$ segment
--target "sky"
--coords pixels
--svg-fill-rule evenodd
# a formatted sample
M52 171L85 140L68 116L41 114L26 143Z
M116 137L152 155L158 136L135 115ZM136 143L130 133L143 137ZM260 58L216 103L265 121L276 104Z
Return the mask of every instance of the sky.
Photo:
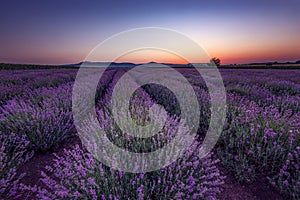
M171 29L178 31L188 36L204 48L211 57L219 57L224 64L276 61L293 61L300 60L300 11L300 0L213 0L207 1L193 0L151 1L137 0L117 1L113 0L89 1L44 0L40 1L2 0L0 8L0 63L64 64L69 63L76 63L84 60L91 50L101 42L113 35L129 29L145 27L159 27ZM180 60L169 55L146 51L128 56L122 56L118 61L127 61L139 63L151 61L166 62L181 62ZM102 61L112 61L104 57ZM193 62L197 62L196 56Z

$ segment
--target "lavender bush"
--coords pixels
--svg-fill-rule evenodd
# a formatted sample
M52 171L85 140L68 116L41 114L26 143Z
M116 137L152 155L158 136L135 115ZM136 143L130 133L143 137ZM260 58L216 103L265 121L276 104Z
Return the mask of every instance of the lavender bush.
M299 179L297 154L300 144L300 137L299 133L300 127L300 104L299 75L299 71L295 70L294 71L272 70L267 71L259 70L233 70L227 69L221 70L228 95L227 99L228 105L228 111L226 121L226 125L217 147L218 154L224 166L234 171L238 179L247 182L253 182L257 176L268 176L273 185L281 191L297 199L299 192ZM192 83L203 88L203 80L197 79L198 75L191 71L187 75Z
M21 138L17 135L12 133L10 135L6 135L0 132L0 198L7 198L18 197L19 182L25 174L21 174L17 176L16 170L33 156L33 152L28 152L25 147L30 143L25 138Z
M219 142L218 152L223 163L234 171L239 180L251 182L255 179L257 175L262 173L267 175L273 179L273 185L278 186L280 190L293 196L297 196L299 189L299 174L296 169L298 165L296 161L291 163L288 169L292 171L287 177L283 178L282 167L287 169L286 162L290 163L291 156L299 149L300 143L300 131L299 110L284 109L281 106L281 111L273 105L261 107L257 103L239 95L234 95L229 95L229 109L226 126Z
M179 160L167 167L158 171L142 174L125 173L121 171L113 170L96 161L91 154L85 152L78 146L72 150L65 150L64 156L56 156L53 166L47 166L47 172L42 172L42 179L43 187L31 187L30 190L35 193L39 199L179 199L215 199L220 190L220 186L223 182L218 170L215 165L218 161L214 161L210 158L203 160L199 160L196 155L192 153ZM55 174L51 178L49 174Z
M6 104L0 107L0 130L6 134L14 133L22 137L25 135L27 140L31 142L27 147L36 151L46 151L59 143L72 134L73 126L71 111L71 85L67 84L53 89L41 89L38 93L32 92L29 98L25 99L19 98L15 98L6 102Z

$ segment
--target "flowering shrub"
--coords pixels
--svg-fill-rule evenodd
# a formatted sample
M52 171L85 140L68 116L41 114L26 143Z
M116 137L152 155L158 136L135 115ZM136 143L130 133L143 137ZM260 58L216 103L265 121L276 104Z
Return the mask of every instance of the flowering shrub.
M22 137L26 134L26 140L31 141L27 148L39 151L45 151L58 144L63 140L72 134L73 126L71 108L70 85L64 85L51 90L45 89L40 93L42 95L44 91L43 99L39 101L35 101L34 97L27 100L20 98L15 98L9 101L4 105L0 107L0 129L6 134L14 133Z
M218 170L215 165L218 161L213 161L210 157L200 161L195 154L185 155L185 157L166 167L160 170L143 174L139 174L125 173L121 171L111 169L94 159L92 155L84 152L78 145L72 150L64 150L64 156L56 156L53 166L46 166L47 172L42 172L42 179L43 187L26 187L36 194L37 198L42 199L215 199L220 190L220 186L223 182ZM55 176L48 176L50 174Z
M299 160L300 152L300 146L298 146L293 152L289 153L287 158L284 164L280 170L274 177L270 178L270 180L273 186L279 188L282 192L283 190L286 194L290 194L294 199L299 199L300 197L300 158Z
M17 191L19 187L19 182L25 174L22 174L17 177L16 171L19 166L23 164L33 156L33 152L30 153L26 151L26 147L29 142L24 139L14 134L6 135L0 132L0 198L7 198L18 197Z
M223 163L234 171L239 179L243 181L249 182L253 181L258 173L263 173L273 177L278 177L280 169L288 159L299 147L300 138L299 113L293 114L290 109L280 112L275 106L267 106L263 108L254 102L246 99L238 95L229 95L229 110L226 121L226 126L219 142L218 152ZM291 182L288 185L283 183L282 179L276 178L278 185L284 185L285 187L279 186L281 190L293 195L297 194L296 192L299 186L296 180L299 180L299 174L292 164L290 170L293 172L288 174L290 180L283 180Z

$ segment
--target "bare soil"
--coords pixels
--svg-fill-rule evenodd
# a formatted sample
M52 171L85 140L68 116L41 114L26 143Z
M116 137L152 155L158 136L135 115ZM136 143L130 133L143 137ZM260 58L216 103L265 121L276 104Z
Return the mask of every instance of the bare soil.
M75 136L69 138L61 144L60 144L58 148L48 152L35 154L34 157L22 166L21 166L17 172L19 174L26 173L22 180L22 183L26 185L34 186L35 185L39 186L43 186L41 182L40 181L41 175L41 171L45 171L45 166L50 165L53 163L53 159L55 158L54 153L60 156L64 154L64 149L70 149L76 145L77 144L81 145L81 141L80 141L79 137ZM29 193L23 193L20 199L25 200L30 200L37 199L32 193L28 192Z
M275 188L271 186L266 178L267 177L260 176L257 180L252 183L242 183L237 181L232 172L228 170L223 166L218 166L219 170L220 170L222 175L226 176L224 185L222 186L223 190L222 191L219 195L219 199L224 200L222 199L229 200L270 200L268 199L277 200L283 200L290 199L284 195L280 194Z

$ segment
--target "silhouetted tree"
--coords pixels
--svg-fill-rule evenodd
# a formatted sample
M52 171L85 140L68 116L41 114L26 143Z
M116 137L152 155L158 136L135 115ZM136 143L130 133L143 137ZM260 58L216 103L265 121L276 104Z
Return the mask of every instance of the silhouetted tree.
M221 60L219 58L215 57L213 57L210 61L211 63L217 65L215 66L220 66L221 62Z

